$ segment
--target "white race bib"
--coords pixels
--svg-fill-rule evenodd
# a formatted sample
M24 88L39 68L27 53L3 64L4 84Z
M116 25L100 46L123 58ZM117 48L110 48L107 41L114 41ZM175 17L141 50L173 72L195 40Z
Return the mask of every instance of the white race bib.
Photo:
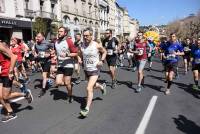
M190 51L189 47L184 47L184 51Z
M200 58L196 58L195 61L195 63L200 64Z
M45 53L46 52L43 51L39 52L39 56L40 58L44 58L45 57Z
M107 54L109 55L113 55L113 49L107 49Z
M175 59L176 55L174 54L168 54L167 56L167 60L171 60Z
M25 57L29 57L29 53L27 53L26 52Z

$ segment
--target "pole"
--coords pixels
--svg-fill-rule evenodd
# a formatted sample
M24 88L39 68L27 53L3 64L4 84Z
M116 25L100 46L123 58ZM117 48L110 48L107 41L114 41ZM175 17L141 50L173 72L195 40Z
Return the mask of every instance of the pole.
M31 39L33 39L33 27L32 22L32 18L30 18L31 20Z

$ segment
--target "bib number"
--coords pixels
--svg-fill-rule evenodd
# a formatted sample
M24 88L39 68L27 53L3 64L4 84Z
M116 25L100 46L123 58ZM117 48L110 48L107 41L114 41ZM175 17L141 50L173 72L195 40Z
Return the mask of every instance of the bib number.
M90 66L94 64L94 61L90 59L85 59L84 62L86 66Z
M108 49L107 52L108 55L113 55L113 50L112 49Z
M142 49L141 49L136 50L140 53L137 54L140 56L144 54L144 50Z

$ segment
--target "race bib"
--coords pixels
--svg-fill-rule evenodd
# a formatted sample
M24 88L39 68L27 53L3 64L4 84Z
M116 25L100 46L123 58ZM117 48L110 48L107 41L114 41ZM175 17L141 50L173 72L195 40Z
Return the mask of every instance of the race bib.
M167 60L174 60L176 56L175 54L168 54L167 56Z
M189 47L184 47L184 51L190 51Z
M138 53L139 51L138 55L140 56L144 54L144 49L137 49Z
M113 55L113 49L107 49L107 54L109 55Z
M2 72L2 67L0 65L0 75Z
M29 57L29 53L27 53L26 52L25 57Z
M195 61L195 63L200 64L200 58L196 58Z
M94 65L94 61L91 59L84 59L84 62L86 66L89 66Z
M39 56L40 58L44 58L45 57L45 53L46 52L43 51L39 52Z

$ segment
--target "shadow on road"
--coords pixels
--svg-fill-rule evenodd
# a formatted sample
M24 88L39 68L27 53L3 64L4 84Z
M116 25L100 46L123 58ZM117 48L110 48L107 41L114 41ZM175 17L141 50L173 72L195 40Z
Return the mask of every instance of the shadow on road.
M118 79L117 84L120 85L125 85L129 88L132 88L132 82L130 81L119 81Z
M165 91L161 89L166 87L162 86L154 85L150 84L152 85L148 84L144 84L144 87L146 87L150 88L159 92L163 92Z
M186 134L199 134L200 130L200 126L199 126L194 122L190 120L188 120L185 116L181 115L179 115L178 118L173 118L174 122L177 126L177 130L178 129Z
M61 100L59 99L63 100L67 100L67 93L59 90L57 89L54 89L50 90L50 95L53 95L53 100Z
M14 102L10 104L12 105L11 106L14 112L16 113L26 110L33 110L33 107L29 105L25 107L21 108L19 108L23 105L21 104L19 104ZM7 111L3 108L2 107L1 114L6 115Z
M152 77L150 78L156 79L161 81L165 81L165 78L152 75L147 75L147 77Z
M192 87L193 84L189 84L189 85L183 83L173 82L175 84L180 88L187 92L188 93L194 96L195 98L200 99L200 91L193 90Z
M33 83L39 82L39 84L35 84L34 87L34 89L41 88L42 88L42 79L35 79Z

